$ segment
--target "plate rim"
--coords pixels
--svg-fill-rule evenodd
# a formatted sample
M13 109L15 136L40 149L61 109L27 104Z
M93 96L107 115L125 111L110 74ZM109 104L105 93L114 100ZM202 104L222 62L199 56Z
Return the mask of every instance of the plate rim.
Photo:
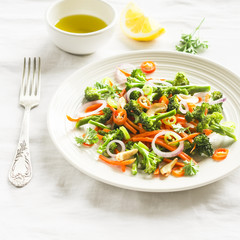
M229 175L233 171L240 167L240 164L233 169L220 176L215 178L212 180L190 186L180 188L162 189L150 189L128 186L125 184L117 183L119 184L113 183L104 178L98 176L86 171L75 164L71 159L64 151L56 141L55 142L54 134L50 126L50 112L54 103L55 98L57 97L58 93L63 86L71 80L74 76L78 74L78 72L84 71L85 68L89 68L91 65L95 65L101 61L108 61L112 59L116 59L117 57L121 57L142 54L171 54L180 55L184 56L188 58L197 59L206 63L210 63L211 64L216 66L214 67L220 68L227 72L240 81L240 77L236 73L220 64L219 63L208 58L196 55L191 55L191 54L173 51L163 50L157 50L151 49L153 50L140 50L128 51L116 54L102 58L96 60L81 67L68 76L64 81L60 84L52 97L47 113L47 126L50 137L52 141L58 150L71 165L83 173L101 182L108 184L112 186L119 187L125 189L144 192L175 192L188 190L198 188L213 183L222 179Z

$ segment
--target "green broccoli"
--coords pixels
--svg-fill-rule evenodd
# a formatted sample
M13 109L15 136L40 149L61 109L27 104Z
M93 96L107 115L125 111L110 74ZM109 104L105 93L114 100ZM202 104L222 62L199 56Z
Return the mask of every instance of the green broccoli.
M144 112L142 112L139 116L139 121L142 125L145 130L150 131L156 130L160 128L161 124L161 121L159 120L173 116L176 114L176 110L174 108L174 110L164 113L155 115L150 117Z
M141 95L142 94L138 91L135 91L131 92L131 93L129 97L130 99L137 100Z
M193 154L197 153L202 156L206 156L209 157L213 155L213 149L208 137L204 134L198 134L194 139L193 145L197 144L193 152L191 153Z
M130 100L124 107L124 108L127 112L128 117L129 116L133 116L134 118L134 122L137 123L138 123L139 119L139 115L143 112L143 109L136 100Z
M196 106L193 111L194 112L187 112L185 116L185 119L189 122L190 122L194 119L200 121L205 117L206 108L207 109L209 108L209 104L207 103L203 103L199 106Z
M139 80L138 78L130 77L132 76L128 77L126 83L125 81L126 89L127 91L132 88L136 87L140 88L144 88L143 87L145 84L146 80Z
M189 85L189 80L187 78L185 73L183 72L178 72L176 75L174 80L172 81L171 82L173 86L180 86Z
M170 111L176 109L174 110L178 111L180 105L178 100L177 95L175 95L169 98L168 108L167 111Z
M111 86L107 84L99 83L101 82L96 82L93 87L87 87L85 90L85 98L89 101L93 101L101 99L107 99L109 96L113 97L120 92L120 89L117 88L117 86Z
M158 156L152 151L150 153L150 149L145 145L141 142L137 142L139 143L135 143L133 147L134 148L138 149L139 152L142 156L143 157L141 161L142 163L145 167L144 172L150 174L154 172L163 158Z
M116 139L121 140L123 140L124 137L122 131L120 129L117 129L113 130L104 135L102 141L103 139L103 144L100 145L97 151L100 154L106 155L106 148L109 142ZM112 150L116 148L116 145L112 144L111 143L111 148Z
M214 101L219 99L223 97L223 94L219 91L215 91L211 93L211 97Z
M112 114L112 112L110 108L104 108L103 111L104 114L102 115L98 115L88 116L80 120L76 123L76 128L78 128L83 125L87 124L90 120L101 123L105 123L106 122L111 118Z
M132 77L144 82L146 81L146 76L142 71L141 69L136 69L132 71L131 76Z
M213 104L208 106L208 114L210 114L216 112L222 113L223 111L222 103L217 103L219 104Z
M214 112L214 113L207 115L199 122L197 126L197 131L202 133L203 129L208 129L212 130L212 131L224 136L227 136L234 139L236 141L237 139L235 134L234 133L235 127L236 127L234 123L232 121L230 125L229 123L230 122L226 122L221 124L220 123L223 118L223 116L222 114L218 112Z

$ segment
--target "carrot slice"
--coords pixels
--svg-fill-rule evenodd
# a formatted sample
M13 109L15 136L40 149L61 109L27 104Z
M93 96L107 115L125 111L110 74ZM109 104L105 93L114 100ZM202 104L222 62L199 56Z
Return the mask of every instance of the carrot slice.
M99 108L102 104L103 103L96 103L98 104L94 104L86 108L85 111L86 113L89 112L93 111Z
M102 140L103 136L99 134L97 134L97 137L100 139L98 140Z
M154 175L159 175L160 173L160 171L158 167L154 172Z
M124 126L133 133L136 134L137 132L137 130L132 127L127 121L126 123L125 121Z
M124 88L119 95L121 97L123 97L126 92L126 88Z
M119 68L118 69L127 77L131 76L132 75Z
M208 129L203 129L203 133L208 136L213 132L212 130Z
M171 145L172 143L176 143L182 141L188 140L193 138L200 134L201 133L196 132L198 133L193 133L187 136L172 142L171 141Z
M186 134L188 133L183 132L178 134L183 138L185 138L190 135ZM191 138L187 140L191 143L193 143L193 139Z
M184 163L178 162L177 161L175 165L177 166L184 167ZM169 163L173 161L173 160L165 158L163 160L164 162Z
M141 132L145 132L146 131L142 128L141 128L130 120L130 119L127 118L127 121L130 125L141 133Z
M165 148L170 151L172 151L176 150L176 148L169 145L165 143L166 142L162 139L160 139L158 138L155 143ZM153 140L153 138L147 137L134 137L130 139L132 140L131 141L135 142L139 141L146 142L150 142L150 144ZM179 157L184 160L190 161L192 158L190 156L183 152L179 153L181 154L178 154ZM195 162L194 159L193 161Z
M124 165L128 165L134 162L136 160L134 159L129 160L117 161L109 159L102 155L99 155L99 159L100 159L109 164L114 165L120 165L120 166Z

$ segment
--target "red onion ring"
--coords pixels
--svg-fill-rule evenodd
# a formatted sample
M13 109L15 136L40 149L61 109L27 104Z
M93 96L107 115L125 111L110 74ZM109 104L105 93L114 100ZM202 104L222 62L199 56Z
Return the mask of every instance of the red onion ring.
M175 150L171 152L163 152L158 149L157 148L155 144L156 141L159 136L164 135L167 133L170 133L178 135L181 140L181 137L176 133L172 131L171 131L164 130L160 132L156 135L155 136L152 142L152 148L155 153L159 156L166 158L169 158L174 157L178 155L183 151L184 147L184 141L180 141L179 144L178 148Z
M142 89L135 87L133 88L131 88L126 94L126 99L129 103L130 99L130 94L134 91L139 91L143 97L144 94L142 90Z
M134 65L130 64L123 64L119 66L118 66L115 73L115 80L121 85L127 81L127 77L118 69L124 70L126 72L130 74L135 68L136 70L136 67Z
M145 83L148 85L155 87L161 87L161 85L157 85L154 83L160 83L167 86L172 86L172 84L165 81L158 80L156 79L152 79L154 80L149 80Z
M227 99L228 98L224 97L219 99L218 99L214 101L210 101L209 104L211 105L225 102Z
M182 100L182 101L179 102L180 106L179 104L179 109L182 114L186 114L189 110L189 108L187 104L187 102L186 102ZM185 108L186 109L183 109L183 105Z
M118 154L115 154L111 153L109 149L111 144L113 143L117 143L122 147L121 152L125 151L125 145L122 141L118 140L113 140L109 142L106 148L107 154L112 157L114 157Z
M108 103L104 100L99 100L95 101L92 101L85 104L80 107L79 112L79 117L86 117L93 114L97 113L103 109L106 108L107 104ZM99 108L93 111L85 113L84 110L88 107L92 105L94 105L95 104L102 104Z

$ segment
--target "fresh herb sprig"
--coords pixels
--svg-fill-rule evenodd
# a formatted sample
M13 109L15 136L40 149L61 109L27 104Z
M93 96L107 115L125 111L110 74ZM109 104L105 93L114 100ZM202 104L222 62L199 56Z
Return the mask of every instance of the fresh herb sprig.
M184 161L182 162L186 165L183 168L185 172L185 175L189 176L193 176L196 175L199 170L199 165L195 164L192 159L189 161Z
M201 49L207 49L208 47L207 41L200 41L199 37L195 37L194 39L194 36L199 30L202 24L205 19L205 17L200 23L197 28L192 32L194 33L188 34L182 34L180 42L180 44L175 46L177 51L189 53L194 54L198 53L198 50Z
M78 144L86 144L91 145L98 142L99 140L98 135L97 137L97 133L94 129L88 128L85 135L82 137L76 137L75 139Z

